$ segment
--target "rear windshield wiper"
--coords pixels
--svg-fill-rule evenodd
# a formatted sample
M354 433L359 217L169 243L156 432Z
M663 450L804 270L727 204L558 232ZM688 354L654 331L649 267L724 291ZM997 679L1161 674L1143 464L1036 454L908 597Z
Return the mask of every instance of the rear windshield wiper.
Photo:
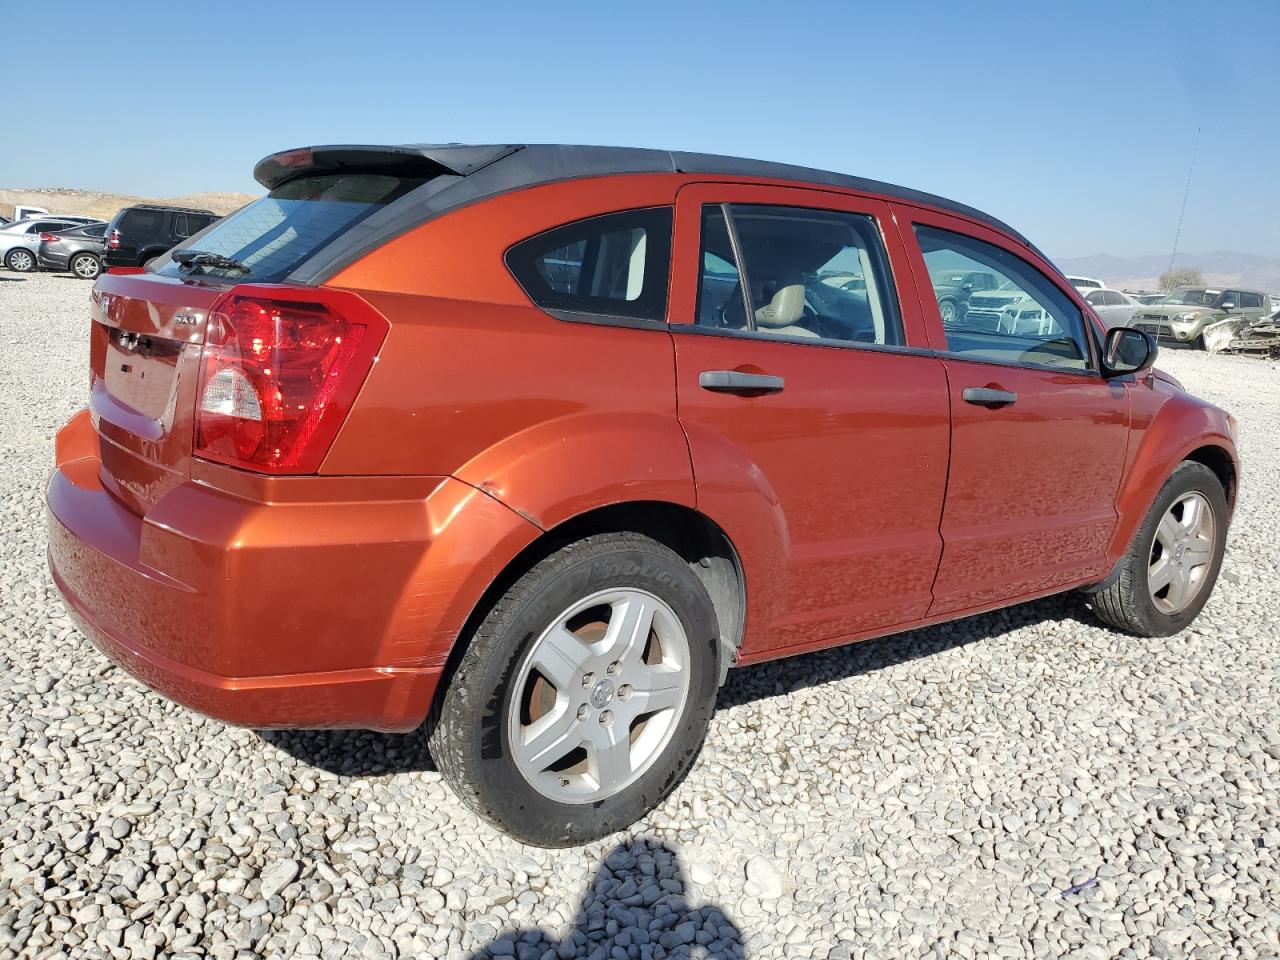
M191 267L198 266L211 267L217 269L239 270L246 273L250 272L250 268L240 261L215 253L190 249L184 249L171 252L171 259L183 266Z

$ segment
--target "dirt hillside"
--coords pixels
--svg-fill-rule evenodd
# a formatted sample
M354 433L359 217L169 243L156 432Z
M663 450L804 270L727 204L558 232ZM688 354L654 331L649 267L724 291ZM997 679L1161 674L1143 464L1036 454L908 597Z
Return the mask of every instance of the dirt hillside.
M66 214L91 216L109 221L120 208L140 203L157 203L208 209L219 214L226 214L255 199L255 195L224 192L199 192L171 198L150 198L56 187L36 188L0 188L0 216L11 218L15 204L35 205L46 209L53 214Z

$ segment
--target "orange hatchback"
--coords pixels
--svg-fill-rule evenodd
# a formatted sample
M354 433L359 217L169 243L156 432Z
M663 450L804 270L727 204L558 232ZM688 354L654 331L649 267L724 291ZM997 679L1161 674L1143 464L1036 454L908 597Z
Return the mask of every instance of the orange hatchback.
M1188 625L1208 598L1221 562L1238 477L1232 418L1150 367L1156 347L1145 332L1104 326L1061 274L1020 234L979 211L909 189L826 172L731 158L634 148L454 146L320 146L268 156L254 172L269 193L138 271L111 271L92 292L90 404L60 431L48 497L51 572L86 635L123 668L169 697L213 716L256 727L427 728L436 762L465 802L519 839L546 845L574 844L625 827L664 798L693 764L727 668L930 624L1066 590L1084 590L1104 621L1140 635L1168 635Z

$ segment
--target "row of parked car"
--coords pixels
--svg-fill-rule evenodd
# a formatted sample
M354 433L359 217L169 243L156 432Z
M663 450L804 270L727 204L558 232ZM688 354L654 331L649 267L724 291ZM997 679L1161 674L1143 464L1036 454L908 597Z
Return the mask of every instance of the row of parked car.
M1134 326L1158 337L1202 347L1204 328L1224 319L1256 320L1274 314L1271 296L1260 291L1215 287L1180 287L1163 294L1132 294L1107 288L1103 281L1090 277L1072 276L1066 277L1109 327ZM1012 281L984 271L959 269L934 272L932 280L944 324L995 332L1013 332L1019 327L1042 319L1040 308L1034 298Z
M117 266L141 266L218 219L211 210L144 204L123 208L109 223L96 218L68 215L39 215L0 224L0 263L14 272L32 272L40 269L67 272L83 279L93 280L106 268Z

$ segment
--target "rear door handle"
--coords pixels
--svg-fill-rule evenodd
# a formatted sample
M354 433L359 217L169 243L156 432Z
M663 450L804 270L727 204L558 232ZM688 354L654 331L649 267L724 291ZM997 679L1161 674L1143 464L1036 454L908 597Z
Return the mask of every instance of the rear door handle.
M1018 397L1016 392L990 387L965 387L962 393L963 400L968 403L990 408L1006 406L1015 403Z
M756 395L782 392L786 383L782 377L773 375L746 373L734 370L709 370L699 373L699 383L700 387L711 392L744 395Z

